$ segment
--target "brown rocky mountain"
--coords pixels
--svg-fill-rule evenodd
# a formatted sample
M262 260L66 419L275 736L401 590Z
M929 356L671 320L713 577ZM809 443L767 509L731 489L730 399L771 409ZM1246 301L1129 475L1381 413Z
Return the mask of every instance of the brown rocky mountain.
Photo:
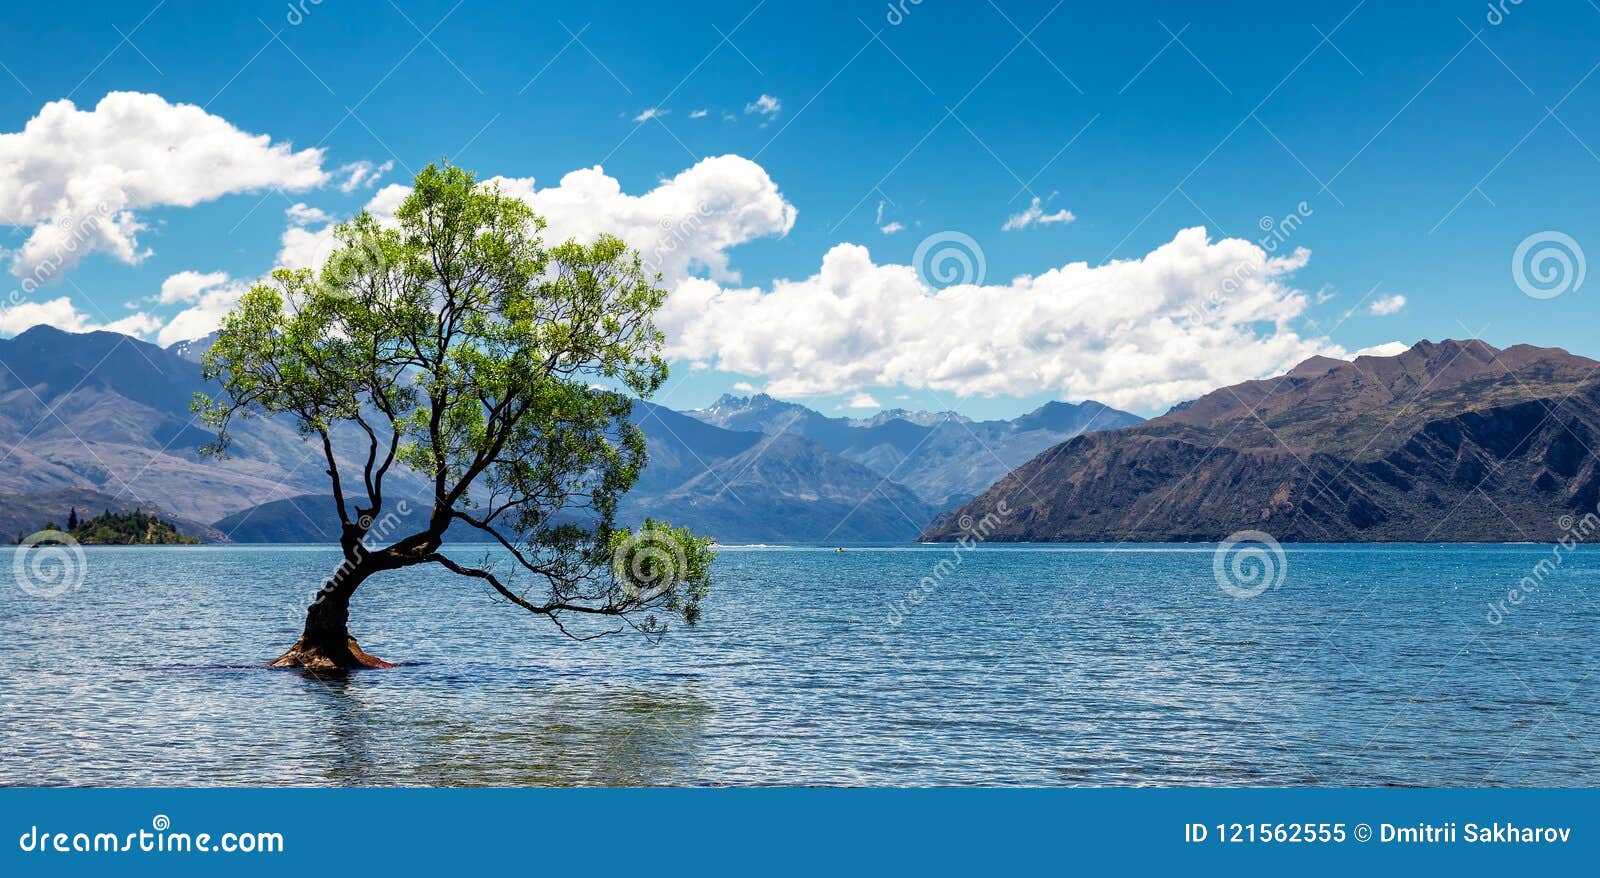
M922 533L922 540L956 540L964 520L976 520L1005 503L1007 510L990 539L1020 541L1217 541L1242 528L1265 531L1284 541L1549 541L1559 538L1573 515L1594 511L1600 488L1595 448L1600 448L1600 363L1555 349L1519 345L1501 351L1481 341L1421 342L1398 356L1308 360L1283 376L1222 388L1136 427L1075 437L1036 456L966 505L936 520Z

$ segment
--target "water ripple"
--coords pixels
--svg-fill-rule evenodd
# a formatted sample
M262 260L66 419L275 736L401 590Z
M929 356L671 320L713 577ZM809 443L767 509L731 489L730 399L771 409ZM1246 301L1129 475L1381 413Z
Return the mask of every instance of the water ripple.
M1535 596L1492 626L1485 611L1549 552L1540 546L1291 546L1282 588L1247 600L1218 590L1205 546L1007 546L974 550L929 593L917 588L950 547L758 547L725 550L703 627L673 632L658 645L627 636L577 644L440 571L406 570L366 585L352 614L362 645L400 667L328 678L260 666L295 639L304 599L338 559L325 547L95 550L83 589L59 600L36 599L13 587L0 593L0 784L11 785L1258 785L1600 785L1600 766L1586 745L1600 734L1600 685L1588 673L1600 647L1598 566L1576 552Z

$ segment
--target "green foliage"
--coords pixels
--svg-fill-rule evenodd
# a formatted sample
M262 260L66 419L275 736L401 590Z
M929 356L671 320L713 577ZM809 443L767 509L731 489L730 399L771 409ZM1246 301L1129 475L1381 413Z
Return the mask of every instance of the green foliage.
M226 450L232 418L266 413L290 415L323 450L344 532L346 554L386 568L431 562L483 580L526 609L554 617L563 613L624 614L661 607L693 621L709 575L703 571L644 600L626 599L610 562L617 502L636 481L646 460L643 434L629 419L632 398L652 395L667 377L660 333L651 320L666 298L635 252L614 236L548 246L539 238L545 224L524 204L456 167L430 165L418 175L392 226L363 213L334 231L339 246L319 272L280 270L244 294L204 359L205 374L221 380L225 396L197 399L196 406L219 435L213 452ZM396 466L411 468L433 485L434 505L425 528L380 548L363 546L368 529L383 507L383 478ZM550 587L543 599L533 599L489 569L463 566L439 551L447 527L456 520L490 533L511 553L521 573L543 579ZM365 446L355 468L335 448ZM684 531L685 546L700 545Z
M679 615L692 627L700 618L700 603L708 591L712 563L716 557L711 538L696 536L684 527L673 528L669 523L647 518L637 531L618 530L611 533L610 546L613 577L625 600L648 603L658 595L666 595L664 609ZM647 619L643 627L651 629L656 627L654 620Z
M112 513L108 511L87 521L78 522L75 510L68 516L69 526L66 532L78 542L87 545L154 545L199 544L199 539L181 535L174 525L138 509L125 513ZM60 530L54 522L45 524L44 530Z

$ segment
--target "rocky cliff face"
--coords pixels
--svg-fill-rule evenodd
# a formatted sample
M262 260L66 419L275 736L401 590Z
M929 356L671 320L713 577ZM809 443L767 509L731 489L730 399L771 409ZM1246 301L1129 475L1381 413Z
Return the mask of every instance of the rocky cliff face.
M1600 363L1556 349L1516 346L1502 351L1478 341L1422 342L1395 358L1360 357L1354 363L1314 357L1282 377L1223 388L1135 428L1078 437L1055 446L1017 469L972 502L932 523L921 536L928 541L959 538L961 524L1006 506L992 539L1054 541L1216 541L1240 529L1261 529L1284 541L1551 541L1600 500L1600 474L1593 449L1600 448Z

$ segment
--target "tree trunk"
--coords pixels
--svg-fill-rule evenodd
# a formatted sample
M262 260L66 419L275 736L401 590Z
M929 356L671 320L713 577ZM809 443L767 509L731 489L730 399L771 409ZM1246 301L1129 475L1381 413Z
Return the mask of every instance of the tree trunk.
M347 561L325 584L308 609L304 630L299 640L286 652L271 662L268 667L334 671L362 668L389 668L395 665L364 652L348 631L349 601L359 584L376 571L361 563Z

